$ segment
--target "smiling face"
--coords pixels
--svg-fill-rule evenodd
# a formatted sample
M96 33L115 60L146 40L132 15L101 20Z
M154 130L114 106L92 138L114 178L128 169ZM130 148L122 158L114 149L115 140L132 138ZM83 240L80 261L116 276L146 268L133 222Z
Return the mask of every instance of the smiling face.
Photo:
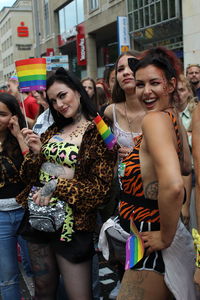
M79 110L80 104L80 94L76 91L75 91L70 88L65 84L60 82L54 82L47 91L47 93L49 100L52 104L54 109L66 118L75 118Z
M84 80L82 84L88 94L90 98L94 95L94 88L93 84L91 80Z
M132 70L130 68L128 64L128 58L130 58L133 56L123 55L119 60L117 66L117 80L121 88L126 92L133 92L135 89L135 81Z
M8 108L4 103L0 102L0 133L3 133L7 128L10 120L12 116L12 114Z
M147 67L141 68L136 71L136 93L139 100L145 109L151 111L160 111L165 109L171 106L170 102L171 94L174 90L175 86L175 78L173 78L168 82L163 71L157 67L153 65L148 65Z

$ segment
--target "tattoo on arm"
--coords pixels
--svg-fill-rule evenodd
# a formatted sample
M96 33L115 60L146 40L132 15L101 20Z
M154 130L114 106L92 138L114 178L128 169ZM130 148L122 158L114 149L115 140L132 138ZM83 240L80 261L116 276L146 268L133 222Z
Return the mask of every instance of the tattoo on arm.
M50 181L43 186L41 190L41 195L46 197L47 196L51 195L55 190L56 188L57 183L57 179L54 179Z
M150 183L146 186L144 193L145 191L145 197L149 199L156 200L158 197L158 182L156 181L154 181Z

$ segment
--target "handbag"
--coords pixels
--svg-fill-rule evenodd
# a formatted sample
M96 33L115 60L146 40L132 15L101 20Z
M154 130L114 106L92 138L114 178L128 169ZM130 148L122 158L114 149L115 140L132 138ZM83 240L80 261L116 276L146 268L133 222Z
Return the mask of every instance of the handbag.
M29 194L28 198L29 218L29 222L32 227L40 231L50 232L54 232L58 230L63 224L65 219L65 213L66 203L55 198L51 198L49 205L45 206L40 206L33 202L33 195L42 188L40 187L33 186L30 193Z

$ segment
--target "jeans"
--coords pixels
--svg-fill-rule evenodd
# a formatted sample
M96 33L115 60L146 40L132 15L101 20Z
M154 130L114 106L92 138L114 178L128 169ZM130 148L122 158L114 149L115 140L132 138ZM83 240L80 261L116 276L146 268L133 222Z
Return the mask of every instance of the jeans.
M24 209L20 208L12 211L0 211L0 292L2 300L8 300L12 299L19 300L21 299L20 286L20 280L18 263L17 256L17 230L19 226L24 214Z
M25 240L24 239L21 235L18 235L18 243L20 247L20 252L22 260L22 265L25 272L28 277L32 277L33 275L31 268L31 264L30 259L28 248L27 241Z

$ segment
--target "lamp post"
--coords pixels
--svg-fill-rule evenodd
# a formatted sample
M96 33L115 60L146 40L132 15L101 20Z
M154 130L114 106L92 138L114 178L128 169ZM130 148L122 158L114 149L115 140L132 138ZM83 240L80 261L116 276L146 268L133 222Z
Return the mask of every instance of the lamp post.
M35 57L40 57L40 39L39 24L38 9L38 5L37 0L32 0L33 10L33 18L35 30L35 46L36 44L35 51Z

